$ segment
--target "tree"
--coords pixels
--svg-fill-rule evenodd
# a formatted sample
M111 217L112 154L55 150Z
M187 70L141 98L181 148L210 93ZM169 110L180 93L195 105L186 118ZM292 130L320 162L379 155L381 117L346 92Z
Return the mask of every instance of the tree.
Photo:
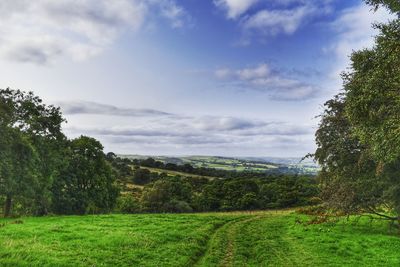
M106 160L101 143L94 139L86 136L82 136L70 142L68 156L65 160L67 161L67 165L53 185L54 200L53 205L55 213L68 214L84 214L90 212L110 212L115 205L118 194L118 189L115 183L115 178L111 166Z
M0 177L0 194L5 195L5 216L8 216L11 211L12 202L14 197L25 198L30 198L33 205L32 209L39 213L46 213L46 207L49 201L49 188L48 186L56 173L56 162L59 162L55 152L60 151L59 142L65 139L61 131L61 125L64 121L59 108L43 104L41 99L30 92L26 93L19 90L13 90L8 89L0 89L0 125L2 133L2 158L15 159L2 164L2 174ZM24 170L24 173L18 172L19 177L15 177L17 170Z
M245 209L243 206L245 205L246 199L241 199L247 194L258 195L259 189L258 184L254 180L250 179L235 179L226 181L222 187L223 200L222 203L224 210L236 210ZM250 195L245 198L250 199Z
M372 5L375 9L375 10L382 6L388 8L391 12L396 13L400 13L400 2L397 0L366 0L365 2L370 5Z
M358 138L353 135L353 128L345 113L345 95L339 93L334 99L330 100L325 103L325 110L321 117L321 122L316 133L316 140L318 148L315 153L315 157L322 168L319 175L321 183L322 194L323 198L328 205L333 208L339 209L348 213L358 212L364 203L360 195L366 192L361 191L356 192L356 185L366 181L363 177L368 176L372 179L375 175L373 163L369 165L362 164L362 161L368 160L368 154L367 147L361 144ZM368 168L364 167L371 166Z
M219 210L221 206L221 202L224 196L222 189L224 183L225 182L219 179L217 179L208 184L206 184L202 189L200 193L195 195L195 205L197 210L202 211L217 211Z
M247 193L240 198L239 201L239 209L244 210L252 210L256 209L260 207L260 203L259 202L258 197L255 193L251 192L252 193Z
M143 185L149 183L151 180L151 172L147 169L137 168L134 173L133 178L132 180L134 184Z
M354 52L351 57L352 68L349 72L343 73L344 85L344 90L342 94L327 102L319 128L316 134L318 149L314 155L323 168L320 175L325 199L334 206L346 212L370 212L391 219L400 221L400 186L398 179L400 172L400 93L400 19L398 18L386 24L374 25L380 32L376 39L374 48ZM400 14L400 3L396 0L370 0L366 2L376 8L383 6L390 9L394 13ZM388 215L387 211L398 215Z
M10 216L12 208L13 201L15 197L31 197L34 193L32 191L32 187L36 182L36 172L37 156L32 146L21 134L18 130L0 127L0 151L0 193L5 196L4 205L4 216L6 217Z
M141 201L142 201L145 210L149 211L160 212L187 212L192 210L188 203L191 201L192 194L190 185L187 183L182 181L181 177L169 177L164 179L156 181L155 183L145 189L143 193Z
M391 196L389 200L396 213L400 215L400 188L397 178L400 174L396 168L400 161L400 93L400 18L385 25L381 24L376 26L381 32L376 39L376 44L373 49L365 50L354 53L352 57L353 67L354 71L345 75L345 90L347 98L347 102L346 111L350 122L354 127L354 132L364 145L369 146L372 157L378 163L379 169L377 170L381 177L387 184L386 193Z

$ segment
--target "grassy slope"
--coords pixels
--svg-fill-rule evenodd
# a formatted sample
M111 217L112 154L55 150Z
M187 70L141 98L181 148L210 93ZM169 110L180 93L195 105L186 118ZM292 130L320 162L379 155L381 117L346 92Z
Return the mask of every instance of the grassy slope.
M336 224L309 225L305 226L296 222L309 220L307 216L302 216L286 211L273 212L197 214L179 215L110 215L104 216L24 218L22 224L12 224L13 220L9 221L0 220L0 224L5 222L6 226L0 227L0 266L400 266L400 237L381 221L370 221L364 218L358 222L344 220Z

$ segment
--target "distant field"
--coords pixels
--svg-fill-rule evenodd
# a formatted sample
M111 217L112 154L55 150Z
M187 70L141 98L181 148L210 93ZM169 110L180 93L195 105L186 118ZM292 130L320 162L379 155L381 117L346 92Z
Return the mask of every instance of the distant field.
M232 171L270 172L285 173L315 174L318 172L318 167L314 163L306 162L299 162L301 159L288 158L290 159L281 159L282 163L278 163L279 160L275 158L270 159L276 161L273 163L261 158L234 158L210 156L191 156L177 157L155 156L153 158L165 163L184 164L188 163L195 167L215 168L216 169ZM149 156L135 155L119 155L122 157L133 159L144 159Z
M388 227L387 222L352 218L348 221L344 219L335 224L304 225L311 217L296 214L290 211L273 211L269 212L251 212L234 213L134 215L77 216L28 218L6 220L0 219L0 266L400 266L400 238L397 231Z
M197 157L193 156L194 157L186 157L182 158L183 162L191 164L196 167L203 167L219 169L227 170L246 171L244 170L253 171L264 171L272 169L275 169L279 166L269 163L259 163L243 160L231 158L218 157L214 157L198 156Z
M140 167L140 168L149 170L150 172L159 173L157 174L164 173L165 173L169 175L170 176L178 176L196 178L206 178L210 180L217 179L218 179L217 177L205 176L204 176L183 172L168 170L155 168L145 167Z

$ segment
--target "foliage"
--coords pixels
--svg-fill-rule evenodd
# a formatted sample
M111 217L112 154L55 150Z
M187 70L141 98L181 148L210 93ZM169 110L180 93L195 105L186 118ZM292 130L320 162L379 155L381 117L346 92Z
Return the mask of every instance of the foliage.
M385 24L374 25L381 32L377 37L373 48L354 52L351 57L352 68L348 73L343 73L344 91L333 99L327 102L316 137L318 148L315 153L315 157L322 167L320 175L322 191L322 196L327 204L346 213L368 212L378 214L387 219L400 220L400 186L398 180L400 172L399 164L400 160L400 97L399 93L400 85L400 18ZM399 12L399 2L387 0L366 1L377 8L381 5L388 7L393 12Z
M139 200L131 194L124 194L120 196L119 196L117 200L116 207L115 211L121 213L137 213L141 212L141 206Z
M50 193L50 186L59 162L58 151L59 145L65 138L61 131L61 123L65 121L61 114L60 109L51 105L45 105L39 97L35 96L32 92L26 93L19 90L4 89L0 89L0 128L2 139L1 146L2 148L0 172L0 192L5 198L4 215L8 216L11 212L12 205L14 200L25 200L30 199L34 201L25 201L32 203L30 209L35 213L40 215L47 213L50 201L49 197Z
M371 159L368 148L360 142L353 134L353 128L345 113L345 100L344 95L339 95L325 104L326 109L321 117L321 122L319 128L316 133L316 140L318 147L315 153L315 157L323 168L319 175L321 184L322 196L326 203L333 208L339 209L349 214L355 213L381 205L384 197L383 188L379 186L379 178L376 174L377 163ZM366 186L372 184L376 186Z
M381 6L383 6L389 9L391 12L400 14L400 2L397 0L365 0L366 3L373 6L375 9L375 10L379 8Z
M318 195L318 190L316 180L308 177L286 176L271 178L272 180L264 180L255 178L229 179L218 179L210 181L190 178L174 177L164 177L159 179L155 182L145 186L140 199L144 211L157 212L171 212L214 211L249 210L290 207L310 204L313 198Z
M27 93L19 90L0 89L0 199L4 204L4 216L10 216L13 211L22 214L45 215L50 212L63 213L71 213L100 212L111 211L115 203L118 191L114 184L114 172L105 158L102 145L97 141L87 137L82 137L69 142L62 132L61 125L65 121L58 107L44 104L42 100L31 92Z
M135 168L135 170L133 176L132 182L136 184L141 185L148 184L150 181L151 183L151 173L149 170L140 168Z
M95 213L102 212L110 212L114 207L118 193L118 188L114 185L115 179L111 167L105 158L103 151L103 146L96 140L89 137L82 136L70 142L68 157L64 160L68 162L66 167L55 182L53 186L54 198L54 212L62 214L84 214L90 211Z
M191 211L190 206L186 203L190 202L191 196L191 191L190 184L184 182L178 177L174 177L172 178L168 178L156 181L155 183L145 188L141 200L143 207L145 211L158 212L187 212Z

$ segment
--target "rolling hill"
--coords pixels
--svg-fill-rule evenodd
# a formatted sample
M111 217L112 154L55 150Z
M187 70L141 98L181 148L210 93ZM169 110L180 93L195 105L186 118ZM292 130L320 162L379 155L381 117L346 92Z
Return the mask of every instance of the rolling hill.
M132 159L145 159L151 157L165 163L173 163L178 165L189 164L195 167L213 168L231 171L244 171L274 173L281 173L286 174L290 173L295 174L307 174L314 175L318 172L319 168L315 163L309 160L301 161L301 158L285 158L263 157L231 157L209 156L158 156L136 155L119 155L120 157Z

